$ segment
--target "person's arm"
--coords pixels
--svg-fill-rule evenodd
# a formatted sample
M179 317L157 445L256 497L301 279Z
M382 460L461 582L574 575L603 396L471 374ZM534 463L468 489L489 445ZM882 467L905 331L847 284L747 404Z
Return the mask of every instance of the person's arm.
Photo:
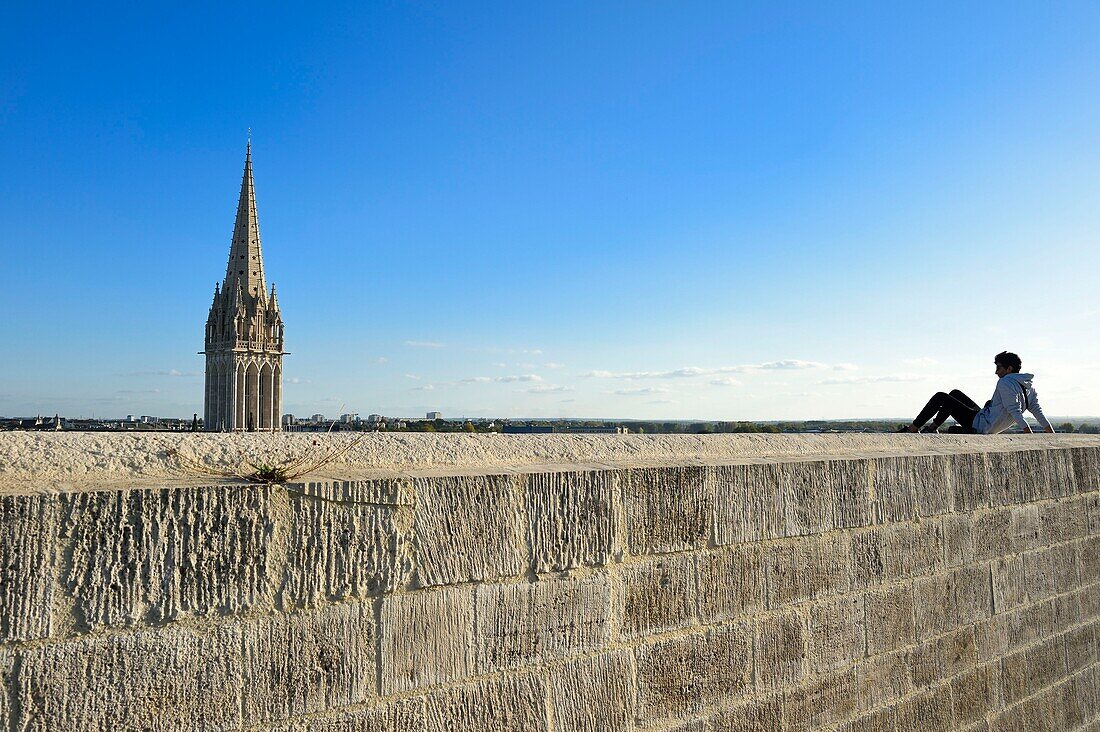
M996 387L994 398L999 400L1002 406L1013 418L1020 430L1025 433L1031 433L1032 431L1025 418L1020 403L1022 395L1020 387L1013 382L1002 378Z
M1054 433L1054 428L1045 416L1038 399L1037 393L1033 391L1029 403L1029 410L1035 417L1046 433Z

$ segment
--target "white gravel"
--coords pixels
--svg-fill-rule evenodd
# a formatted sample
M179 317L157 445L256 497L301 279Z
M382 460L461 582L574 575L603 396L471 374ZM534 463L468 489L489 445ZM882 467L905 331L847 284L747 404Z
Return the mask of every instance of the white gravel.
M247 462L275 464L303 455L320 457L335 451L341 452L331 463L304 477L357 479L392 475L500 471L524 471L547 466L628 466L715 463L773 459L1008 450L1058 446L1100 445L1100 436L1070 435L996 436L824 434L788 435L561 435L318 433L250 433L224 434L150 432L125 434L92 432L0 432L0 492L66 491L113 484L163 485L169 483L218 482L217 471L245 469Z

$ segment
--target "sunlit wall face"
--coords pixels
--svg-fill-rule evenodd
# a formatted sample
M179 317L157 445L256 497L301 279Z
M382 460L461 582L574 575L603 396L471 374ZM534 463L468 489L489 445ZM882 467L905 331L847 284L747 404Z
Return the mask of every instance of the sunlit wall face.
M960 387L980 403L993 392L992 355L1004 349L1019 352L1051 415L1100 415L1100 304L1098 103L1100 7L1086 3L1030 10L995 5L898 10L881 4L777 10L769 4L679 3L660 7L588 5L274 8L262 13L219 7L137 12L99 8L12 8L0 30L0 312L4 313L0 414L190 415L202 411L202 336L210 292L224 269L246 129L252 127L265 253L289 327L283 401L287 412L603 417L753 419L907 416L934 391Z

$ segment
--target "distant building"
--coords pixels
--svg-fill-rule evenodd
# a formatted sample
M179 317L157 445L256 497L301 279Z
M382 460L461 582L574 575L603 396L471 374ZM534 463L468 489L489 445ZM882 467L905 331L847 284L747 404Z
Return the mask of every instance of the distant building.
M368 423L375 425L380 423L383 421L383 417L378 414L370 414L367 419Z
M319 413L311 416L310 421L317 423L321 423L325 421L324 415Z
M282 415L281 421L284 427L296 424L296 420L295 415L287 413Z
M340 421L345 424L349 424L354 423L359 421L358 413L347 413L340 416Z
M250 145L249 141L225 278L222 283L216 284L205 333L206 374L204 423L206 431L280 430L282 362L284 342L284 329L274 284L267 292L253 178Z
M438 411L432 411L426 413L426 419L431 420L439 420L443 419L442 413Z

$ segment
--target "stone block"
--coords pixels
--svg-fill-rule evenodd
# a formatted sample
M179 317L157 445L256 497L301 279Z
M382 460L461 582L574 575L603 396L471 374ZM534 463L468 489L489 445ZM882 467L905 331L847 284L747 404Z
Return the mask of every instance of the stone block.
M291 487L288 556L284 569L280 597L283 608L309 607L330 601L374 596L407 585L411 572L411 549L408 537L413 514L408 486L397 479L359 482L313 483Z
M846 591L849 587L849 569L851 562L849 546L833 537L808 537L773 545L767 548L765 554L767 605L772 609L788 604Z
M896 726L896 712L894 708L890 707L875 710L859 717L839 727L837 732L895 732Z
M705 728L706 732L769 732L780 729L782 724L782 708L780 702L780 696L776 696L768 698L737 704L708 718Z
M632 554L639 555L681 551L705 547L714 521L714 470L702 467L667 467L663 468L638 468L625 471L622 476L629 549Z
M1091 535L1100 534L1100 492L1095 489L1083 496L1083 500L1086 506L1087 516L1087 533Z
M550 681L550 697L556 732L613 732L634 728L637 696L633 655L628 651L616 651L571 662L554 671Z
M1032 603L1041 601L1053 594L1055 585L1053 568L1050 553L1044 550L1026 553L1022 557L1022 561L1024 573L1024 585L1027 601Z
M1100 580L1100 536L1091 536L1081 542L1079 547L1080 555L1080 576L1082 584L1092 584Z
M15 728L26 732L142 730L161 732L183 729L238 729L241 725L241 637L236 627L215 626L204 632L172 625L120 635L82 637L23 650L14 695Z
M245 725L267 723L290 717L319 712L363 702L375 697L376 669L373 611L370 605L345 604L331 606L309 613L273 616L238 621L242 652L241 674L246 684L242 691L242 712Z
M620 484L621 472L610 470L540 473L526 476L527 539L531 549L532 569L538 573L560 571L583 566L603 565L622 552L622 498Z
M0 730L11 730L14 724L13 715L13 701L12 696L14 685L13 672L15 660L15 655L8 647L0 646Z
M802 617L795 611L787 611L767 616L759 622L755 646L756 685L763 689L779 689L802 679L807 671L807 630Z
M462 730L466 732L550 732L546 703L546 691L543 681L534 676L524 675L516 677L507 677L475 682L454 688L429 694L426 699L427 730Z
M941 523L944 545L945 563L947 567L956 567L974 562L973 522L970 514L948 514L941 519Z
M914 601L912 584L908 582L868 592L865 597L865 605L866 651L868 655L875 655L907 646L914 642Z
M655 557L623 566L619 569L616 585L616 602L622 635L627 638L634 638L687 627L695 621L697 593L695 556L690 554Z
M983 564L962 567L949 572L948 577L952 592L951 605L960 623L970 623L991 616L993 608L993 602L989 568Z
M964 671L950 681L953 716L955 724L960 727L980 722L987 714L998 707L999 691L999 668L991 664L979 666Z
M1026 599L1026 588L1024 578L1024 568L1022 556L1017 555L994 559L991 563L992 589L994 608L994 613L1003 613L1024 603Z
M990 506L991 485L989 461L987 455L983 453L950 455L952 478L954 490L954 506L956 511L967 512Z
M522 547L525 539L519 527L520 506L516 478L506 475L484 475L419 478L413 482L416 496L415 525L417 563L415 575L421 585L428 586L516 576L523 573L527 564Z
M917 513L918 517L930 517L949 513L954 510L954 477L950 460L946 456L934 455L932 456L914 456L899 458L913 474L913 484Z
M858 698L856 674L853 669L819 676L809 683L785 692L783 709L784 729L793 730L816 730L850 718L858 711Z
M1100 623L1094 623L1068 631L1064 636L1068 672L1072 674L1095 663L1097 659L1097 646L1100 641Z
M933 639L912 649L909 653L909 660L913 684L918 688L922 688L959 674L976 664L976 648L973 628L967 627Z
M714 511L715 515L712 537L715 544L721 546L785 537L786 525L783 491L781 489L780 468L776 463L723 466L711 468L714 484Z
M750 636L744 626L714 626L702 632L679 636L636 647L639 700L638 717L652 724L660 720L697 714L707 707L733 698L747 691L752 677L752 645Z
M833 462L827 461L781 463L777 465L777 475L782 496L785 524L783 536L791 537L825 533L836 526L836 498L833 477Z
M980 511L974 514L973 528L974 532L975 560L984 561L1014 552L1011 536L1012 516L1009 508L998 507L987 511Z
M868 525L872 519L871 497L874 471L871 460L837 460L826 463L830 475L833 492L834 516L834 527L839 528L851 528Z
M1070 460L1079 492L1100 491L1100 447L1089 447L1072 448L1068 450Z
M382 599L378 632L380 640L381 693L385 696L459 680L474 674L473 629L473 590L468 586L388 596Z
M478 673L488 673L501 669L514 668L533 663L543 663L572 653L602 647L610 641L611 584L606 574L597 573L574 578L557 578L514 584L479 585L475 591L475 638Z
M1046 551L1050 559L1056 593L1065 593L1075 591L1080 585L1079 559L1077 549L1077 544L1071 543L1065 543L1051 548Z
M1085 497L1073 496L1039 506L1040 530L1040 540L1043 545L1052 545L1082 538L1088 533L1088 510Z
M847 665L864 655L867 641L864 598L857 594L850 594L814 603L809 611L809 651L810 665L815 673L827 672Z
M423 698L414 698L348 712L343 712L331 717L309 718L274 727L275 732L419 732L425 730L426 719Z
M909 698L898 704L896 710L896 722L898 730L932 730L943 731L955 729L952 713L952 704L949 685L943 684L934 689Z
M78 493L62 495L61 537L70 556L62 581L73 602L78 627L85 630L171 620L186 615L237 614L255 607L273 607L274 579L283 556L273 556L272 492L283 489L266 486L208 487Z
M853 581L855 587L868 587L882 581L922 575L941 569L944 565L944 541L941 523L937 520L927 520L917 524L896 524L856 533L852 535Z
M1011 518L1009 531L1011 551L1022 552L1043 547L1042 526L1039 516L1039 507L1035 504L1012 506L1008 508Z
M697 563L699 614L701 622L711 622L730 619L743 615L760 611L764 605L764 565L761 550L755 546L750 545L742 547L724 548L699 555Z
M947 574L941 574L927 577L919 577L914 582L914 627L917 640L922 641L946 633L958 626L961 621L957 616L954 599L954 590Z
M870 472L872 477L870 494L871 518L876 523L897 523L911 520L917 516L917 502L915 493L914 476L904 458L889 457L870 460Z
M867 658L856 668L859 697L861 708L871 708L892 702L910 693L913 689L908 654L904 649Z
M49 637L53 629L55 554L54 547L58 529L58 497L46 495L0 496L0 641L7 642L32 640Z
M1050 489L1049 495L1056 497L1074 496L1079 492L1072 457L1068 450L1062 449L1051 450L1047 449L1038 451Z
M1032 451L995 452L988 454L991 479L991 499L993 505L1006 505L1027 503L1052 495L1051 481L1043 455L1043 451Z
M1067 672L1065 648L1063 637L1048 638L1042 642L1031 647L1026 651L1027 661L1028 682L1027 687L1030 693L1051 685L1060 679L1065 677Z

